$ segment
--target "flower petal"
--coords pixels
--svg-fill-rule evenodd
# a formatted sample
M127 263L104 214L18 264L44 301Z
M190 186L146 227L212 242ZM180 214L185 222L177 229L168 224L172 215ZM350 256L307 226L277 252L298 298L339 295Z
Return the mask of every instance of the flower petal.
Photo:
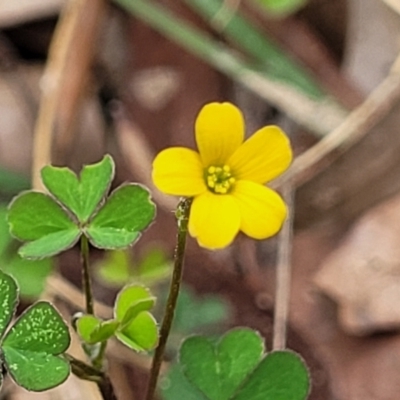
M211 249L218 249L226 247L233 241L239 230L240 224L240 217L239 208L237 203L231 195L217 195L210 192L207 192L193 199L189 220L189 231L192 236L196 238L199 244L203 247Z
M153 167L152 178L155 185L159 190L167 194L182 196L195 196L207 190L203 176L203 167L198 153L190 149L179 147L174 147L163 150L159 153L153 162Z
M239 206L241 218L241 224L240 229L249 236L256 239L264 239L275 235L280 229L286 217L287 211L286 205L278 193L262 185L249 181L238 181L235 186L233 195Z
M226 161L242 143L244 139L244 120L241 111L235 106L229 103L209 103L202 108L196 120L195 127L196 140L202 162L205 168L211 165L223 165Z
M227 163L231 168L234 173L236 178L261 183L265 183L275 178L287 169L291 162L292 158L292 152L288 138L281 129L276 126L268 126L259 130L241 145L239 149L230 157Z

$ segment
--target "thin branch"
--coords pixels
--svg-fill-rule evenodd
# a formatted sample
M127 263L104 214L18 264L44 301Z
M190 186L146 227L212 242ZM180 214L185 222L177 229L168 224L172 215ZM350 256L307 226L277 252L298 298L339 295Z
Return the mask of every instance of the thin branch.
M322 139L315 145L296 158L293 164L286 174L274 182L275 187L283 185L288 181L292 181L296 186L300 186L311 179L328 166L336 159L357 143L377 124L389 113L400 98L400 54L394 64L389 74L367 98L362 104L358 107L335 129L328 135Z
M280 350L285 349L286 345L288 317L290 298L291 266L291 257L292 241L293 225L294 203L294 192L291 184L287 183L283 189L283 196L287 204L288 210L288 215L282 229L279 237L278 258L276 276L276 290L275 299L274 320L273 343L273 350Z
M166 305L163 319L160 330L159 338L159 342L153 357L146 397L145 400L153 400L156 390L158 378L163 360L164 355L167 342L171 329L181 285L183 272L189 215L192 199L184 198L180 202L177 208L176 213L178 229L176 246L174 258L174 267L170 285L169 293Z

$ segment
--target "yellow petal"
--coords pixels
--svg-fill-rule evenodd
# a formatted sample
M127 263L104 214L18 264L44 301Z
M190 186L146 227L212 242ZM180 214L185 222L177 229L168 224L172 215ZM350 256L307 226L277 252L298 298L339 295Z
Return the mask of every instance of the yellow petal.
M233 194L239 206L241 221L240 229L249 236L256 239L264 239L275 235L280 229L286 217L287 211L286 205L280 196L274 191L260 184L248 181L237 181Z
M178 147L164 149L158 154L153 162L153 167L152 178L155 185L158 189L166 194L191 197L200 194L207 190L203 176L203 167L198 153L190 149Z
M259 130L241 145L239 149L231 156L227 163L231 168L236 178L239 179L248 180L260 183L265 183L275 178L287 169L291 162L292 158L292 153L289 140L282 130L276 126L268 126Z
M217 195L210 192L207 192L193 199L189 220L189 233L196 238L199 244L204 247L211 249L219 249L228 246L233 240L239 231L240 223L240 217L238 204L232 196L228 195Z
M229 103L211 103L204 106L201 110L196 120L195 127L196 140L202 162L205 167L212 165L223 165L226 161L242 143L244 139L244 120L241 111L236 107Z

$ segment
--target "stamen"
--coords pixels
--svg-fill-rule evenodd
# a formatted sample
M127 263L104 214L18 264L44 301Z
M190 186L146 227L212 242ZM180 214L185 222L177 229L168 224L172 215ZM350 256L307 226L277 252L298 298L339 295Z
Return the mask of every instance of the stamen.
M226 165L220 166L213 166L208 167L205 171L205 176L204 176L206 184L210 191L216 194L225 194L229 193L236 180L232 175L230 166Z

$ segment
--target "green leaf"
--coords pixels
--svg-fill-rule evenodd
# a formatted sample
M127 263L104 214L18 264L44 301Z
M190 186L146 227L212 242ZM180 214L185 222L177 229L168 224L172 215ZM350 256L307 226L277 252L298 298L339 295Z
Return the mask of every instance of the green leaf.
M180 363L183 372L192 384L202 391L209 400L226 400L230 399L242 382L251 372L259 362L262 356L264 349L263 341L259 334L252 330L244 328L229 331L215 344L205 337L199 336L191 337L185 340L180 349ZM254 400L251 396L247 398Z
M57 167L49 166L44 167L41 172L42 178L44 184L51 194L75 214L80 222L83 223L87 221L108 191L114 175L114 163L111 156L107 155L98 163L84 166L81 172L79 180L73 171L65 167L61 168Z
M53 256L72 247L78 240L81 235L80 230L74 225L71 229L49 234L39 239L23 245L19 250L21 257L29 259L40 259Z
M152 221L155 215L155 206L150 198L150 194L147 189L138 184L128 184L117 189L113 192L104 205L95 216L85 231L93 245L99 248L112 249L123 248L132 244L139 238L140 234Z
M114 320L102 321L91 315L85 315L77 320L77 331L84 341L90 344L101 342L108 340L112 336L113 336L120 324L119 322Z
M11 233L18 239L22 241L31 241L39 239L47 235L62 231L67 231L75 228L75 225L62 208L52 199L48 196L42 193L30 191L21 194L14 198L9 207L8 218Z
M47 302L38 302L26 310L19 318L7 334L3 342L2 348L6 367L12 377L20 386L33 391L43 391L58 385L65 381L70 372L69 363L59 355L69 347L70 339L68 328L62 318L51 304Z
M307 399L310 388L309 374L306 366L300 356L293 352L289 351L274 351L266 356L252 373L238 392L231 400L303 400Z
M143 311L148 311L154 306L156 298L152 296L149 289L143 286L133 285L124 288L120 292L117 297L114 310L115 318L124 326L130 323L137 315Z
M90 343L91 343L91 336L92 332L100 326L101 322L102 321L92 315L83 315L83 316L78 319L77 318L76 325L77 331L80 336L85 342Z
M299 10L303 6L307 3L307 0L252 0L265 7L266 11L277 16L284 17Z
M18 301L18 289L14 279L10 276L0 271L0 341L4 334L6 329L12 318L16 309Z
M115 250L107 252L104 258L100 261L96 270L98 273L100 279L104 282L108 284L118 286L122 286L128 282L130 278L130 267L129 269L130 260L129 253L125 250Z
M151 350L158 344L158 331L157 324L151 313L144 311L139 314L130 324L120 331L116 331L116 337L124 344L130 348L138 352Z

